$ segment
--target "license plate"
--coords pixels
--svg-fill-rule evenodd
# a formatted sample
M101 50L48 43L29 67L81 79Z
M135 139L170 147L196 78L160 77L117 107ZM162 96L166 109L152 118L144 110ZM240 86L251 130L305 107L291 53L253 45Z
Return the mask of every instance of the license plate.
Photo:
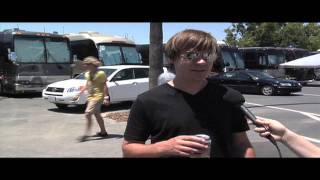
M48 99L49 102L56 102L56 97L53 97L49 96Z

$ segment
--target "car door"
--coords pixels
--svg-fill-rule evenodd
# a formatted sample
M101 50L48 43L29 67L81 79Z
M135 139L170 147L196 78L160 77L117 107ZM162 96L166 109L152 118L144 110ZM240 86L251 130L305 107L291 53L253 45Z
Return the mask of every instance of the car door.
M111 102L130 101L134 95L134 86L135 88L134 79L133 68L129 68L127 69L123 69L118 72L111 78L110 82L108 82L108 86L110 97Z
M133 83L135 84L134 91L133 91L134 93L132 98L135 99L140 94L148 90L149 90L149 68L134 68L134 76L135 78Z
M220 80L220 83L232 88L237 90L237 86L236 79L237 81L236 77L237 73L235 72L228 72L224 73Z
M257 84L247 73L243 72L239 72L237 75L237 81L236 79L237 89L241 92L245 92L249 93L256 92L257 85L255 84Z

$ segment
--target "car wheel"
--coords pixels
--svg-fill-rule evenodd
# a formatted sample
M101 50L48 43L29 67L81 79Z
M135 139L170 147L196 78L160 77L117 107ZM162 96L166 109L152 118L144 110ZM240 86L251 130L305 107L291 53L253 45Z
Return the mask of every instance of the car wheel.
M271 86L270 86L266 85L268 86L264 86L261 88L261 92L263 95L270 96L274 94L274 88Z
M67 105L65 104L55 104L58 108L59 109L66 109L67 107Z

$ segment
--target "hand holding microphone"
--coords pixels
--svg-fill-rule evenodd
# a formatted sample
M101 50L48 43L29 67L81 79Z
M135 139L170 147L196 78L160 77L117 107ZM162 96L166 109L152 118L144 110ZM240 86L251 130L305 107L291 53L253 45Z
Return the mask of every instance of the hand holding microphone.
M264 127L266 131L268 128L267 126L263 126L260 122L260 125L257 121L257 119L253 113L243 105L245 101L244 96L243 98L242 94L237 91L230 89L224 94L223 98L225 101L233 105L238 106L239 106L241 110L252 122L255 126L260 127ZM282 157L281 153L276 141L272 135L270 134L269 134L265 136L277 149L280 157Z
M241 105L240 108L249 119L250 120L251 120L254 125L258 127L264 127L265 130L268 130L268 127L260 124L258 122L257 124L257 119L253 113L243 105ZM275 145L277 144L275 139L274 138L271 134L267 135L266 138L270 140L271 143Z

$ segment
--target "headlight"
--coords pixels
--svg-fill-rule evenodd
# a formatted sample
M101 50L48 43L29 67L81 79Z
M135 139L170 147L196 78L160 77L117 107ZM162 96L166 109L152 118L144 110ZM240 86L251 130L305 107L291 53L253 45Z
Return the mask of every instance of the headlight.
M280 86L292 86L292 84L290 83L280 83Z
M67 92L69 93L73 92L77 92L81 90L81 87L70 87L72 88L68 88Z
M301 83L298 83L298 86L302 86Z

